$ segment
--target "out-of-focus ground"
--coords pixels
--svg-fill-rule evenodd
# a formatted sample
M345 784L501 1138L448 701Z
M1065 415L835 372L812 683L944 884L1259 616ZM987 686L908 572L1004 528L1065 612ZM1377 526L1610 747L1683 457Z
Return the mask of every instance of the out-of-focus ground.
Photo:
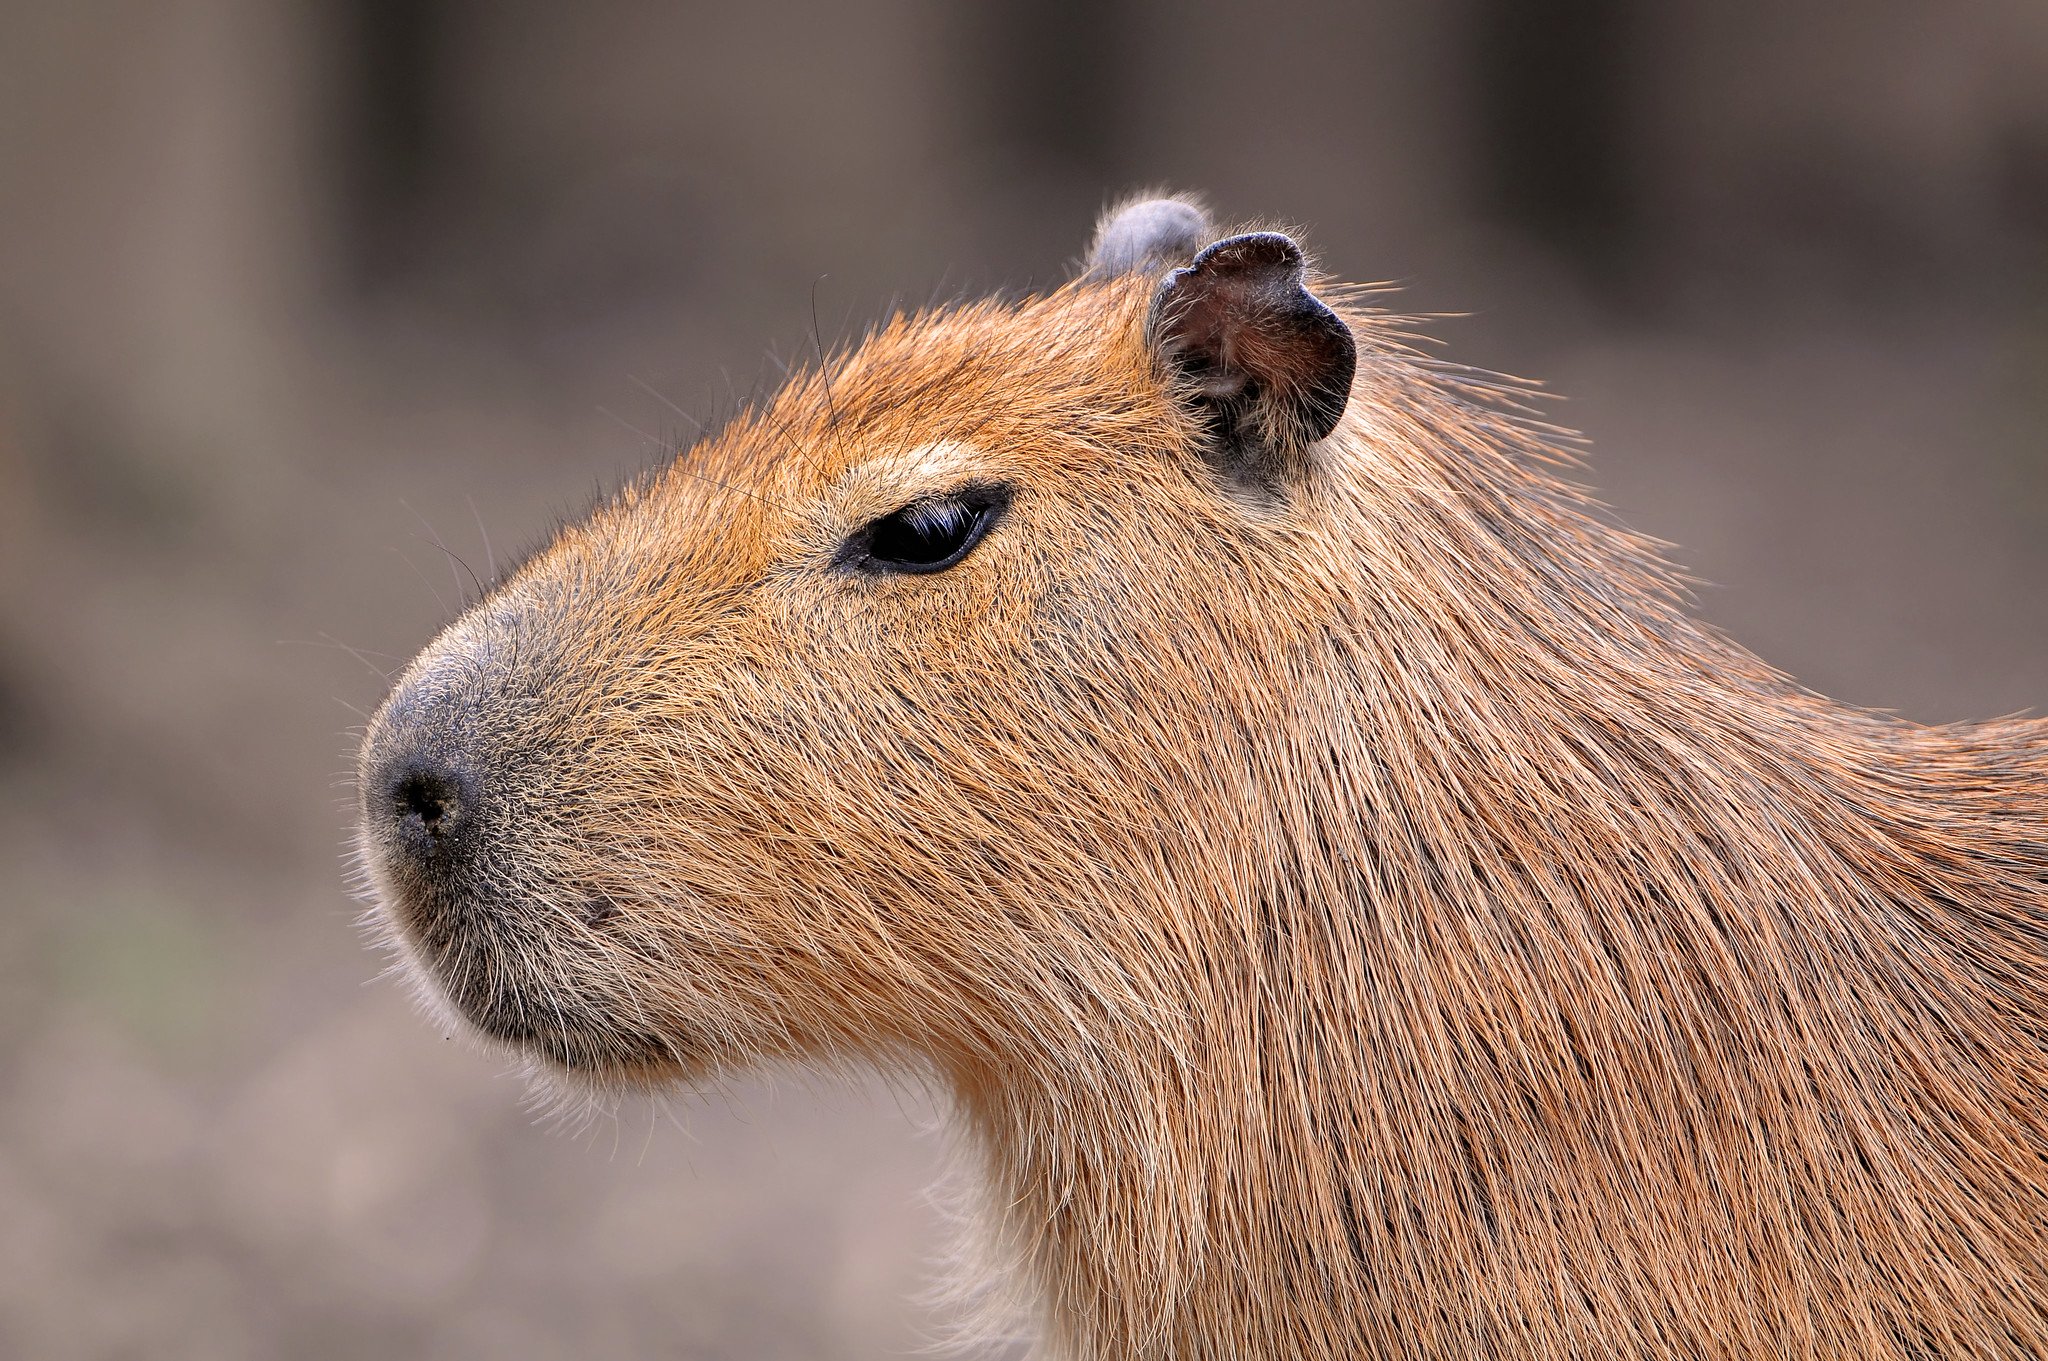
M1300 223L1332 272L1405 281L1408 307L1472 314L1433 325L1454 358L1547 380L1593 443L1592 479L1632 525L1677 542L1713 620L1817 689L1935 722L2048 704L2048 17L2038 0L1715 0L1237 5L1136 0L768 6L90 0L0 4L0 880L0 1357L865 1357L905 1354L940 1324L914 1297L944 1236L922 1193L944 1153L919 1099L787 1076L565 1134L537 1124L503 1066L423 1023L359 945L343 883L353 728L480 573L749 393L794 356L907 300L1059 280L1105 198L1146 183L1205 189L1222 214Z

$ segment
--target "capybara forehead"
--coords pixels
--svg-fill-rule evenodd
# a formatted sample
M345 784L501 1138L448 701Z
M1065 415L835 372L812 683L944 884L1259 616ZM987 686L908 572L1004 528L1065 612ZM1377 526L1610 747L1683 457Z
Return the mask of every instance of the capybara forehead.
M891 453L941 443L961 443L1001 451L1019 472L1051 441L1076 440L1115 445L1149 427L1154 436L1171 415L1143 340L1144 305L1150 294L1149 282L1118 280L1108 285L1076 286L1021 303L983 302L891 320L848 353L791 380L760 412L748 415L680 463L669 480L702 482L706 474L791 498L814 494L860 463Z
M555 569L599 573L614 590L637 583L616 579L620 571L687 573L700 588L749 583L782 556L795 529L816 523L821 502L852 470L936 446L970 447L988 474L1017 480L1055 473L1081 459L1163 448L1181 436L1180 421L1144 342L1144 320L1153 280L1121 279L1078 283L1023 302L986 301L894 318L849 351L792 377L774 396L564 533L527 571Z
M1025 432L1045 423L1090 426L1129 419L1138 392L1156 395L1158 382L1153 359L1143 341L1145 306L1154 291L1151 279L1125 279L1108 286L1076 287L1014 309L988 304L941 316L926 326L899 323L885 331L848 366L847 381L867 389L863 395L879 428L896 413L923 414L900 400L905 393L930 394L942 412L956 395L969 401L999 428L1012 423Z

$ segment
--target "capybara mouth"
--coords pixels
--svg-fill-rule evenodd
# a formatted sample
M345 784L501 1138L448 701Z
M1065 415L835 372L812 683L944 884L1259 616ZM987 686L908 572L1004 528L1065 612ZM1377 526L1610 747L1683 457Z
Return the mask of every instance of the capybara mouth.
M448 994L449 1003L480 1034L557 1068L581 1075L644 1076L687 1067L691 1050L673 1039L592 1016L584 1004L571 1004L552 994L498 990L481 997Z
M650 1035L619 1031L608 1027L598 1033L539 1026L514 1021L477 1027L491 1038L514 1045L523 1053L559 1068L585 1075L599 1074L632 1075L679 1067L679 1048Z
M481 1036L560 1069L584 1075L647 1076L689 1068L694 1047L626 1019L635 1010L592 984L591 975L606 968L601 954L613 947L598 938L620 911L607 897L602 910L579 909L573 924L539 901L519 894L490 895L439 885L384 884L377 911L390 933L391 946L452 1012Z

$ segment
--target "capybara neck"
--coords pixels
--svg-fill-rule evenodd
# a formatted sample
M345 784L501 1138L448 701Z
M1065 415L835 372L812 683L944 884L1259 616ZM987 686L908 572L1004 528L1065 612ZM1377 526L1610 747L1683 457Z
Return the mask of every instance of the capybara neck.
M1095 848L1087 889L1037 928L1063 938L1046 979L989 978L984 1050L954 1059L963 1108L992 1173L986 1223L1042 1283L1075 1355L1096 1356L2016 1356L2047 1354L2048 1086L2042 984L2048 917L2048 734L2038 722L1926 728L1816 698L1682 615L1669 579L1638 545L1586 511L1510 427L1436 394L1407 393L1396 432L1371 428L1372 404L1327 441L1315 493L1329 509L1292 580L1234 621L1175 621L1209 693L1192 723L1181 700L1138 809L1117 775L1073 798L1112 804L1124 836ZM1127 715L1162 678L1138 676L1114 712Z

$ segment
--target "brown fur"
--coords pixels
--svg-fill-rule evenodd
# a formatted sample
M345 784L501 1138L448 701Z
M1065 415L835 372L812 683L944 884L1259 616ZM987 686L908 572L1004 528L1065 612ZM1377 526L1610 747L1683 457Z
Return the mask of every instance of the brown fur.
M1672 573L1558 477L1561 458L1478 384L1418 361L1355 291L1333 298L1360 345L1350 410L1282 495L1222 491L1194 450L1202 435L1145 342L1142 274L900 319L560 537L422 654L399 688L437 701L492 758L495 896L452 931L423 929L368 830L365 858L396 936L439 994L517 1015L523 1050L597 1083L693 1081L767 1057L870 1063L943 1083L981 1166L987 1259L1032 1306L1052 1353L1077 1358L2025 1357L2048 1353L2048 723L1922 727L1815 697L1685 615ZM937 576L867 579L829 570L835 547L866 520L970 477L1014 482L1014 508L964 564Z

